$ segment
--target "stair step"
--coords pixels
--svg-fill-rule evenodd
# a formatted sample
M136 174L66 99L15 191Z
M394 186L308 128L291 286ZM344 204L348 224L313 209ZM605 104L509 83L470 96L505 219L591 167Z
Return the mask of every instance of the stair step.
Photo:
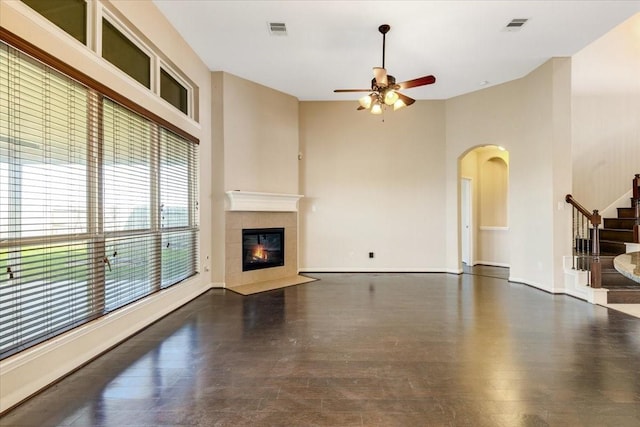
M608 270L617 272L614 267L614 260L615 256L609 255L604 255L600 257L601 269L602 272L608 271Z
M633 242L633 230L613 229L603 228L600 232L600 237L601 241L603 240L621 242Z
M604 228L611 229L621 229L632 230L635 223L635 218L604 218Z
M617 208L618 214L618 218L635 218L635 208L633 207L625 207L623 208Z
M626 252L626 245L622 242L616 241L600 240L600 248L601 254L614 255L622 254Z
M621 274L614 268L614 258L618 255L600 255L600 268L602 273L610 273ZM575 261L575 268L579 270L590 270L593 259L591 256L579 256Z
M602 271L601 277L601 281L602 287L610 289L614 288L617 289L623 289L640 290L640 283L633 281L614 270L612 271Z
M612 304L640 304L640 288L636 289L609 289L607 293L607 303Z
M615 256L626 252L626 247L624 242L601 240L600 243L600 256ZM590 256L592 248L592 244L590 239L576 239L575 254L585 255Z

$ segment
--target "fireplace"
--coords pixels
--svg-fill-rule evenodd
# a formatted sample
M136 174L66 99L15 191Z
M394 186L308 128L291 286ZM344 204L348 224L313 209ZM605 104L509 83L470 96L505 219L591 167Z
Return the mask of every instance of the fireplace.
M284 250L284 228L263 228L259 229L242 229L242 248L243 252L242 271L249 271L280 266L284 266L285 255Z

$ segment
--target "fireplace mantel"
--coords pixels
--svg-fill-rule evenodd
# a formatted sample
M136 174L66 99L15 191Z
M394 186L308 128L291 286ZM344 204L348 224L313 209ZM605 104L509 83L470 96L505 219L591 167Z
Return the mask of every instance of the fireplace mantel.
M228 202L226 208L227 211L286 212L298 212L297 201L304 196L301 195L274 193L240 191L227 191L226 193Z

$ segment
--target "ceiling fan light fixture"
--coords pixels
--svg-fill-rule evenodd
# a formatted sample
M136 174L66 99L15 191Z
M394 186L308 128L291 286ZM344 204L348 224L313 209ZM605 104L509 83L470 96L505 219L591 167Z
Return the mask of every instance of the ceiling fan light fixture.
M358 101L360 105L361 106L365 109L369 109L371 106L373 100L371 95L369 94L359 99Z
M393 107L394 111L398 110L407 106L406 105L401 99L398 99L394 102Z
M377 115L382 114L383 111L382 106L379 102L375 102L371 108L371 113Z
M382 67L375 67L373 68L374 78L377 86L383 87L388 85L388 81L386 69Z
M391 90L387 90L384 96L384 102L385 104L390 106L395 104L395 102L399 100L399 95L394 91L396 90L389 89Z

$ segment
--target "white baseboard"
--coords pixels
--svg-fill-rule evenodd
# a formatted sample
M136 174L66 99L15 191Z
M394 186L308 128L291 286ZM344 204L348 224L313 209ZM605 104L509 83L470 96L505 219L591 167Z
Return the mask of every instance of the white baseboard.
M558 293L553 290L546 287L541 284L520 278L511 276L508 279L509 283L510 282L518 283L533 287L553 294Z
M593 304L602 305L607 305L607 295L608 289L604 288L592 288L587 285L588 281L588 273L584 271L575 270L571 268L571 261L572 257L569 256L564 258L564 274L565 278L564 282L563 293L586 301Z
M337 268L320 267L316 268L310 267L299 269L300 274L309 273L445 273L454 272L449 269L441 268L366 268L341 267ZM456 271L454 274L458 274Z
M0 414L54 382L67 375L114 346L171 312L202 294L211 288L211 283L202 283L201 278L196 277L178 285L168 288L123 308L19 353L0 361Z
M599 212L602 218L617 218L617 207L629 207L629 201L632 196L632 190L630 190L624 194L604 209Z
M510 264L491 261L486 261L478 260L474 262L473 266L478 265L486 265L490 266L501 267L510 268Z
M625 243L626 250L625 253L628 253L640 251L640 243Z

